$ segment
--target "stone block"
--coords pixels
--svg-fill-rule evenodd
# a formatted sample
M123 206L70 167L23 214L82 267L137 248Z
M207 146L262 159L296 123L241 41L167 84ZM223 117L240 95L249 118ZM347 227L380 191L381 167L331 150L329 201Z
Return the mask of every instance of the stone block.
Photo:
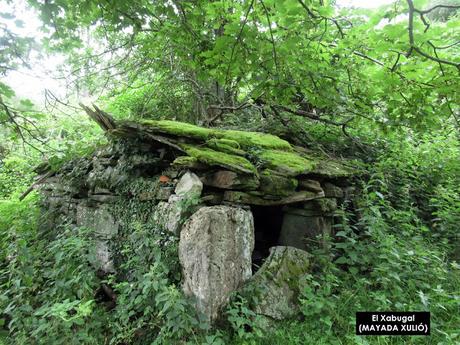
M251 265L251 255L254 248L254 231L253 218L251 212L240 208L227 206L202 207L185 223L180 235L179 250L179 257L183 273L183 292L194 299L197 310L204 315L207 320L212 322L217 319L221 308L226 304L231 293L241 287L242 283L251 277L252 272Z

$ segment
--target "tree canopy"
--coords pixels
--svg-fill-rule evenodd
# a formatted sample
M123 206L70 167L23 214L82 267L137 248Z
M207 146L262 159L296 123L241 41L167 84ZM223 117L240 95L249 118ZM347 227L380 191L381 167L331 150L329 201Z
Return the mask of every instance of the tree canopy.
M192 122L212 123L227 113L252 108L262 113L283 118L285 113L338 126L351 127L362 119L370 119L383 126L408 126L421 129L441 125L447 121L458 121L458 92L460 64L458 51L459 20L455 11L460 5L415 3L409 0L382 7L377 11L338 9L329 1L275 0L251 0L247 1L176 1L166 2L132 1L128 2L64 1L30 2L40 10L42 20L50 33L47 41L50 48L72 53L70 58L69 81L76 84L84 79L94 90L106 86L113 88L125 85L127 89L149 85L148 94L152 94L173 113L186 111ZM450 16L437 18L429 16L437 10L451 10ZM176 109L181 102L182 109Z

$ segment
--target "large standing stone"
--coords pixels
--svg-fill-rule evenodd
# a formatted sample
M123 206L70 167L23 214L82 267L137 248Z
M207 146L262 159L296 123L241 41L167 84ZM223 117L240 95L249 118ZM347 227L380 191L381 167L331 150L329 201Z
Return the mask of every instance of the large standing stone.
M181 178L177 184L175 191L176 194L180 196L191 195L195 195L200 196L203 188L203 184L197 175L191 172L186 172Z
M250 211L235 207L225 206L213 206L200 208L184 225L181 232L179 247L179 257L182 267L184 279L183 288L186 295L194 297L197 309L210 321L214 321L218 316L219 309L226 303L231 292L237 290L243 282L251 277L251 256L254 246L254 231L253 218Z
M253 300L254 304L253 311L261 317L261 326L268 325L270 321L281 320L292 317L299 313L298 297L301 285L301 278L310 271L310 266L309 262L310 254L302 250L296 248L283 246L278 246L270 248L270 255L256 273L244 286L241 290L242 294Z
M309 210L305 210L292 208L286 208L284 214L282 226L279 239L279 244L285 246L290 246L305 250L312 246L310 245L316 242L318 235L323 238L327 235L331 235L332 223L332 217L315 216L317 215L312 216Z

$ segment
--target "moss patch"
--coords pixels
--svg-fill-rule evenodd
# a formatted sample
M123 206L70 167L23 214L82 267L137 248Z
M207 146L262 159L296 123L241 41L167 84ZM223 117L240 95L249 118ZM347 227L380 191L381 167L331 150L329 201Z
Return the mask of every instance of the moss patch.
M144 120L139 123L161 133L177 136L180 136L197 139L205 141L212 138L221 140L221 143L236 148L260 147L269 149L290 150L293 149L288 142L274 135L257 132L249 132L233 130L210 129L201 127L187 123L165 120Z
M172 135L179 136L187 137L197 139L205 140L212 137L214 130L209 129L186 123L174 121L164 120L155 121L157 120L144 120L140 122L140 123L159 132Z
M231 154L239 155L242 156L247 155L245 151L240 149L239 147L239 143L235 141L226 139L222 139L212 138L206 142L208 147L212 148L213 149Z
M292 149L291 145L286 141L274 135L257 132L250 132L231 130L225 130L227 131L220 130L219 134L222 138L232 140L237 142L243 147L259 147L269 149L288 150Z
M330 178L343 178L352 176L357 174L357 170L349 167L345 165L339 161L335 161L330 159L319 160L319 163L311 173L316 174Z
M285 173L292 176L310 172L314 169L317 164L316 160L310 160L303 157L295 153L276 150L266 150L262 151L259 157L262 161L262 164L268 168L272 169L276 171Z
M211 149L206 147L202 147L194 146L186 144L182 144L181 147L185 150L187 154L197 159L201 162L207 164L211 166L220 166L235 171L239 171L247 173L257 173L257 171L253 164L243 157L222 152Z
M269 195L280 196L287 196L293 193L297 187L298 183L297 179L293 178L285 177L281 176L275 172L270 170L263 170L260 176L260 190Z

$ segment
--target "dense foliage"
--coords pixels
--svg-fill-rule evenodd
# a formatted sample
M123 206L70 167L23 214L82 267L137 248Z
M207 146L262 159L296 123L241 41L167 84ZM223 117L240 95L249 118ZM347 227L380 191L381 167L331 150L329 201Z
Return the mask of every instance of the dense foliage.
M28 55L61 53L68 60L60 69L72 97L63 101L47 93L48 108L44 110L19 97L4 81L0 81L0 224L0 344L388 344L460 344L460 251L459 242L460 202L459 11L459 1L399 1L376 10L341 8L329 1L275 0L213 1L102 1L28 0L29 10L37 9L44 31L42 39L22 35L14 28L25 25L10 10L0 10L0 76L36 62ZM130 274L123 279L100 277L88 266L86 254L94 241L87 229L46 229L46 215L39 216L39 196L33 192L20 202L18 197L33 183L34 167L45 159L56 169L65 161L88 154L107 139L71 102L84 94L90 95L118 118L172 119L218 127L259 130L276 134L295 143L334 154L359 158L366 164L367 174L357 183L361 191L354 205L345 205L337 212L336 237L330 239L330 248L316 252L313 272L306 277L301 297L302 320L281 324L269 334L258 329L248 300L237 295L228 308L224 324L212 330L195 315L180 290L175 241L154 224L138 219L121 251L126 258L123 269ZM431 310L432 316L431 337L358 337L354 335L354 312L365 310ZM117 306L108 305L96 292L105 283L111 283L117 295ZM129 201L119 209L120 214L131 211Z

